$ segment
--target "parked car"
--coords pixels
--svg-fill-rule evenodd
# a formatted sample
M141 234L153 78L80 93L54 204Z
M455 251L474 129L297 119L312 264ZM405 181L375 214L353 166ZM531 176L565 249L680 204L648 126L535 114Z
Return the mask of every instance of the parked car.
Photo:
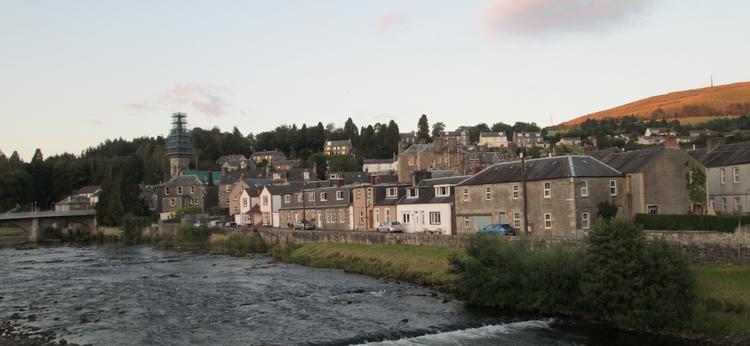
M222 221L220 220L211 220L213 221L209 221L208 224L209 227L220 227L222 225Z
M236 222L228 222L224 224L224 227L229 228L235 228L239 225L236 224Z
M479 234L488 235L511 236L515 236L517 233L515 228L508 224L491 224L486 226L479 231L478 232Z
M299 220L294 223L293 228L296 230L313 230L315 229L315 225L305 220Z
M405 230L403 226L400 222L396 221L387 221L377 227L377 231L379 232L392 233L401 233L405 232Z

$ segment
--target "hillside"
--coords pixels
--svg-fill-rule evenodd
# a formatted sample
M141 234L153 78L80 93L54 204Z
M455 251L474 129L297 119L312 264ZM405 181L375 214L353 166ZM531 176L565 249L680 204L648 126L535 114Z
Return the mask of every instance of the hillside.
M635 115L649 120L653 113L661 108L664 112L658 117L666 119L705 117L710 120L713 116L724 115L737 115L743 109L742 103L746 107L750 107L750 82L737 83L704 88L681 91L651 97L602 111L582 116L568 121L561 124L562 127L577 125L588 119L602 119L608 117L617 118L628 115Z

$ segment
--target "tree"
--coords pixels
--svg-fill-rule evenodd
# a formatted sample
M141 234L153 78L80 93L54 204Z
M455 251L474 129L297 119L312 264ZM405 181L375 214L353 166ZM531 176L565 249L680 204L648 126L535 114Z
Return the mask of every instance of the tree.
M358 145L359 135L358 129L356 125L353 121L352 118L348 118L344 125L343 132L345 138L343 139L351 139L354 145Z
M512 138L513 131L513 127L510 125L500 122L492 125L491 130L493 132L504 132L509 139Z
M418 122L418 127L417 136L416 140L419 142L429 143L430 141L429 125L427 117L425 114L422 114Z
M692 209L696 212L701 214L705 213L706 193L706 172L696 164L690 164L690 168L686 174L687 187L691 201L693 202Z
M347 155L334 155L329 157L328 156L327 165L329 170L336 172L353 172L360 171L361 167L358 162L353 156Z
M607 220L605 219L610 219L616 217L619 209L617 205L611 202L607 201L603 201L598 204L598 211L597 215L601 218Z
M445 129L445 124L442 122L435 122L437 123L433 123L431 135L433 140L437 138L442 136Z

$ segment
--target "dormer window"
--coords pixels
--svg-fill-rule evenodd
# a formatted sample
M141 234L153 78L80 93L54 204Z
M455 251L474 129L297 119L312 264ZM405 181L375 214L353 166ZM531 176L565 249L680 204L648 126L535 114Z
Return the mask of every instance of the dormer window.
M299 203L302 203L303 201L303 195L302 193L298 193L297 195L297 199Z
M435 187L435 196L438 197L446 197L450 195L450 190L448 186L439 186Z
M291 199L291 196L287 194L287 195L284 196L284 202L286 203L290 203Z
M341 179L340 174L336 173L332 173L331 175L330 173L330 179Z
M407 190L407 198L417 198L419 195L419 190L416 188L410 188L408 189Z
M338 190L340 191L336 191L336 200L343 200L344 198L344 191Z
M321 194L320 192L320 200L323 201L327 201L327 194L326 192L322 192Z
M313 202L315 199L315 197L314 192L309 192L308 195L308 200L309 202Z
M389 198L396 198L398 195L398 189L395 187L390 187L386 189L386 197Z

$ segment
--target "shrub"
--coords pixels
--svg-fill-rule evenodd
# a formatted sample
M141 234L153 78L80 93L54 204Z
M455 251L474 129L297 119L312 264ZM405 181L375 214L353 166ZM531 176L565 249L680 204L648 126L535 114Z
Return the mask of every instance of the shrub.
M599 220L588 236L584 269L582 273L581 290L584 305L588 314L601 319L612 321L622 328L644 330L659 330L689 319L692 310L693 298L693 278L684 255L663 241L648 242L640 225L620 219Z
M195 226L188 224L184 224L180 226L175 237L175 241L178 245L192 247L207 247L209 243L210 231L206 226L195 227Z
M608 201L603 201L598 204L598 211L597 215L601 218L606 219L610 219L616 217L618 212L618 206L615 204Z
M138 217L131 214L126 214L122 220L122 242L129 245L136 244L141 241L141 229L145 227L150 225L153 220L153 217Z
M474 305L489 306L522 311L534 311L550 313L571 313L577 310L579 292L578 283L580 279L580 250L576 248L564 248L560 246L544 249L533 250L528 239L508 242L494 237L474 236L467 249L468 258L451 257L450 261L454 271L458 273L457 285L461 293Z
M743 225L750 224L750 216L723 216L701 215L665 215L643 214L636 214L635 221L646 229L653 230L684 230L709 231L734 232L740 221Z
M211 235L211 250L215 252L238 257L244 256L249 253L264 253L268 251L268 245L262 238L248 234L237 233L233 233L228 235L223 235L217 234Z

